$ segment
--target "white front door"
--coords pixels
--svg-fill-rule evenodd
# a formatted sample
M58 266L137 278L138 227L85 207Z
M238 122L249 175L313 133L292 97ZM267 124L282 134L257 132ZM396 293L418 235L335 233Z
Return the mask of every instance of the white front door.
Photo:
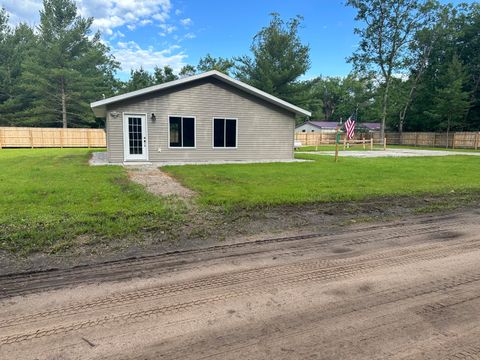
M125 161L135 160L138 161L148 161L147 140L147 133L146 114L124 114L123 122L124 142L124 157Z

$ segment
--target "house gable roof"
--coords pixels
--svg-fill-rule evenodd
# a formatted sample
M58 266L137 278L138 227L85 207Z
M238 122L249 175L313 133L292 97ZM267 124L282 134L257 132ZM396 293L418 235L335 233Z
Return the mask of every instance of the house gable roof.
M336 129L337 125L337 122L331 121L318 121L314 120L312 121L308 121L303 124L300 125L296 127L298 127L302 126L306 124L309 124L318 128L322 129Z
M204 73L180 79L157 85L115 96L94 102L90 104L90 105L96 117L106 117L106 106L114 103L150 93L170 88L202 79L210 77L217 79L221 81L271 103L299 115L311 116L310 112L285 101L240 81L232 78L216 70L212 70Z

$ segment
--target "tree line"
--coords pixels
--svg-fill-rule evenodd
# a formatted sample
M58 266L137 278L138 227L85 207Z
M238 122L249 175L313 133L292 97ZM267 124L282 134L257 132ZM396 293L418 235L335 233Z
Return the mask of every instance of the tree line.
M131 70L128 81L120 81L116 76L119 65L101 38L100 33L92 33L92 18L80 17L74 0L44 0L39 24L35 29L23 23L13 28L8 25L8 16L3 8L0 13L0 126L102 127L104 119L96 119L88 106L92 101L215 69L292 103L310 110L314 119L342 121L354 114L360 122L382 122L382 130L409 131L480 130L479 84L480 80L480 5L476 3L455 5L428 0L348 0L347 5L357 10L355 33L360 37L358 47L347 60L352 64L352 72L344 77L320 76L308 79L304 76L311 67L310 46L302 41L300 34L303 19L299 16L289 19L282 19L279 14L273 13L269 23L253 37L249 54L226 58L205 55L198 63L185 65L177 74L170 66L157 66L151 73L142 68ZM298 118L299 123L307 118Z

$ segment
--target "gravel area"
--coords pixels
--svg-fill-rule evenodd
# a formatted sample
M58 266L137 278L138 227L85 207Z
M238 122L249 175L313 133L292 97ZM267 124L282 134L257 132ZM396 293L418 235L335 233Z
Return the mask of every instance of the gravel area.
M131 180L145 187L146 190L158 196L171 196L173 195L183 197L190 197L196 194L195 192L183 186L171 176L165 173L155 166L149 165L151 166L141 166L128 169L128 175Z
M480 156L480 152L467 152L457 151L435 150L428 150L406 149L388 149L384 151L383 150L365 151L339 151L339 156L346 157L372 158L383 157L411 157L434 156L442 156L463 155ZM332 156L336 155L334 151L320 151L316 152L297 152L297 154L306 154L325 155Z

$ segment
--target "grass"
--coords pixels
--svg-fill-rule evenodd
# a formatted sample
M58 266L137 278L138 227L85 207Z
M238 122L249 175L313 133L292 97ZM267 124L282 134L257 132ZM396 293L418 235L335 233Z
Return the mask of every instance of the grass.
M204 212L189 213L184 203L174 199L156 197L144 191L142 187L129 181L125 169L117 166L91 167L86 164L91 152L85 149L21 149L17 150L0 150L0 249L24 255L34 252L59 252L69 248L98 243L115 246L125 240L137 241L143 236L164 232L172 235L189 225L186 221L189 217L209 215L214 211L221 217L224 210L247 209L268 206L363 200L372 198L429 194L477 194L480 190L480 159L472 156L361 159L357 158L342 158L335 164L333 158L309 154L297 154L297 158L312 160L311 162L172 166L163 168L199 194L197 200Z
M124 169L116 166L91 167L86 164L91 152L84 149L7 149L0 152L0 248L6 250L23 254L39 251L58 252L80 241L100 241L113 238L134 236L142 232L166 228L173 222L179 221L182 215L171 201L166 201L145 192L141 187L130 182Z
M390 196L404 196L426 194L440 194L452 192L480 191L480 158L468 156L400 158L343 158L336 164L332 158L310 154L296 154L297 158L314 160L307 163L232 164L222 165L172 166L164 168L188 187L192 188L200 194L199 202L206 205L222 205L228 207L250 207L289 204L300 204L320 202L359 200L375 197Z

